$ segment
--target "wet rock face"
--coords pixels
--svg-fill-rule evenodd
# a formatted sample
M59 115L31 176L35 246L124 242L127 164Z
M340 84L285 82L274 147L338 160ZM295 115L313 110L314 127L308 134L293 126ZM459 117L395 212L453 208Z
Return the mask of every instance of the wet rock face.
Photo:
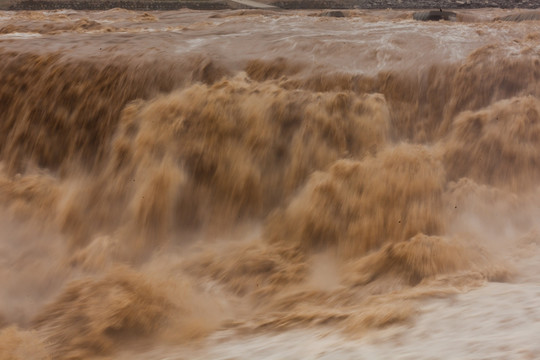
M321 14L321 16L326 17L345 17L345 14L341 11L336 10L332 11L326 11Z
M456 13L448 11L445 11L440 10L436 11L428 11L416 12L412 15L414 20L423 21L438 21L442 20L451 21L455 21L456 19Z

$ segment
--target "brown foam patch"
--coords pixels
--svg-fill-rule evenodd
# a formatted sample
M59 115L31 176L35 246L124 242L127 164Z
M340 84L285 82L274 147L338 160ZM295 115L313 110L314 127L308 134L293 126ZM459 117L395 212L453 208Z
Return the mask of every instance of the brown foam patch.
M443 231L445 225L442 213L442 192L445 181L444 172L440 164L424 147L408 145L400 145L394 148L388 149L362 161L341 160L332 165L329 171L314 174L299 194L285 207L272 215L266 228L267 237L272 241L299 245L308 251L334 246L342 256L349 257L362 255L387 243L403 241L418 233L435 234Z
M505 187L514 190L520 191L529 189L537 183L540 176L540 157L538 149L540 148L540 102L534 96L529 96L500 101L482 110L474 112L465 112L456 118L452 126L452 130L444 143L444 163L449 175L450 179L458 179L462 177L467 177L480 183Z
M42 335L46 344L54 358L62 359L81 358L110 353L114 344L135 339L139 337L146 338L155 336L166 323L171 312L176 306L168 299L165 291L161 290L157 284L150 283L144 276L126 268L118 267L105 276L100 278L78 280L70 283L56 300L44 308L34 321L35 327Z
M29 359L42 360L51 360L52 358L47 351L45 344L41 341L37 332L35 331L27 331L21 330L14 326L0 329L0 357L4 360L25 360Z
M435 236L427 236L420 234L406 241L387 244L379 250L358 260L353 266L354 270L350 270L353 281L353 286L364 285L383 277L388 276L395 280L401 278L406 284L415 285L426 278L467 269L470 265L469 256L464 248L448 239Z

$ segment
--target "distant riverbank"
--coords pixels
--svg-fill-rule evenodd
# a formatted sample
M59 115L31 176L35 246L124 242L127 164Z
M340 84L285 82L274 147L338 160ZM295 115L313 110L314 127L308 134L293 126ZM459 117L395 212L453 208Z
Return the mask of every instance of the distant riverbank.
M511 0L445 0L441 1L435 0L263 0L259 2L281 9L405 9L425 9L434 8L457 9L486 8L513 8L534 9L540 7L540 3L536 0L515 1ZM86 10L105 10L113 8L122 8L132 10L175 10L185 8L199 10L244 9L252 8L252 6L230 0L184 0L180 1L168 0L0 0L0 10L48 10L63 9Z

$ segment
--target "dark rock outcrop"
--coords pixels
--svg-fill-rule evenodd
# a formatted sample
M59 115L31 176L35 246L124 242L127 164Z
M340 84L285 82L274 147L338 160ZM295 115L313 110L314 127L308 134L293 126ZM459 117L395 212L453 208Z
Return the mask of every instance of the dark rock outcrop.
M438 21L442 20L451 21L456 21L456 13L454 12L439 10L435 11L430 11L416 12L412 15L414 20L423 21Z
M345 17L345 14L341 11L337 10L333 10L331 11L325 11L320 14L320 16L327 17Z

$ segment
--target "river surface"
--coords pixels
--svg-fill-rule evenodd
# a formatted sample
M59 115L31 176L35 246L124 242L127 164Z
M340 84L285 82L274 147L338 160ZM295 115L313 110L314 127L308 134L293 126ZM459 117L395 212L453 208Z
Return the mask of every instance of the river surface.
M540 207L540 23L535 12L527 12L527 21L501 21L516 11L494 9L460 10L455 22L416 22L411 11L344 11L344 18L327 17L322 11L274 11L270 10L137 12L117 9L105 11L0 12L0 359L539 359L540 319Z

